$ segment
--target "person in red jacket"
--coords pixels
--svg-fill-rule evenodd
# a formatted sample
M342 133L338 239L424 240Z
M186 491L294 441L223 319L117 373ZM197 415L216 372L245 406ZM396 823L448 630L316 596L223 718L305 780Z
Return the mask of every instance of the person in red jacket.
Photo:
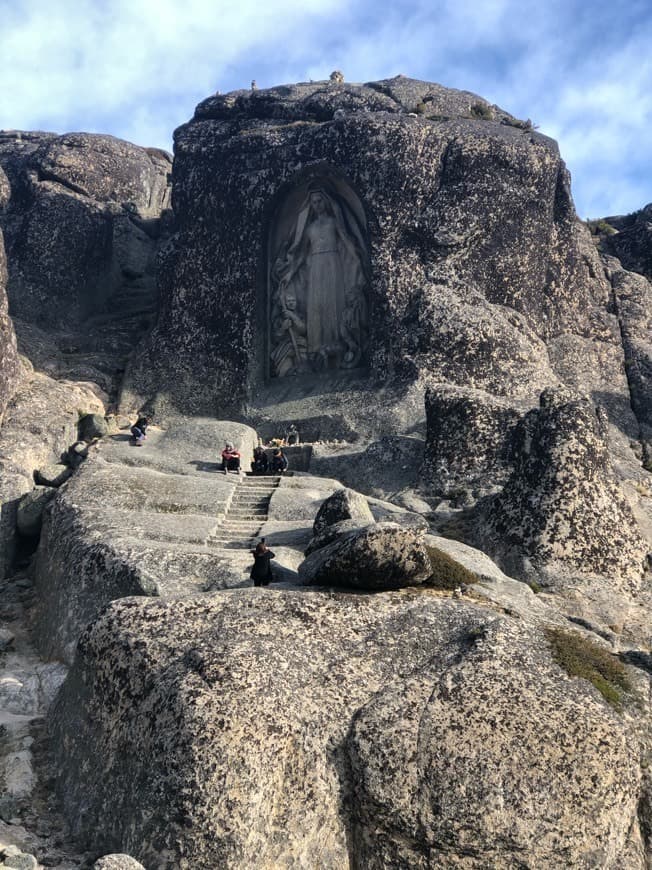
M231 470L239 473L240 469L240 455L239 451L235 449L234 445L230 442L226 442L225 447L221 454L222 458L221 470L226 474Z

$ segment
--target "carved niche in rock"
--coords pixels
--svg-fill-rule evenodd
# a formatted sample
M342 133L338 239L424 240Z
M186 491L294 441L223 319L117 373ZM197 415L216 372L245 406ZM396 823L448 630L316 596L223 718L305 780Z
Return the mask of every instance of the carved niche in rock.
M305 182L292 190L277 209L269 235L268 260L268 289L270 304L270 374L275 377L362 367L367 359L369 319L367 297L369 278L369 254L364 211L359 199L345 181L328 177Z

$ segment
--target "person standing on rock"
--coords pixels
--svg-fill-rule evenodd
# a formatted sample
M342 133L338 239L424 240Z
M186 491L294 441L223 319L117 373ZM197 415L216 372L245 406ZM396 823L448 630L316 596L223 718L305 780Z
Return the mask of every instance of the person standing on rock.
M254 586L267 586L274 579L271 568L271 559L275 558L275 554L266 546L265 538L261 538L259 543L252 552L254 559L254 564L251 569L250 576L254 582Z

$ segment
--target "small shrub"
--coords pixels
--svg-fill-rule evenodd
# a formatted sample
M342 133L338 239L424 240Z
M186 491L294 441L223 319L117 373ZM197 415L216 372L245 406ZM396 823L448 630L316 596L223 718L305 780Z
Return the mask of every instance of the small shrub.
M417 103L414 110L416 114L424 115L427 110L427 106L424 102L421 102Z
M542 590L542 586L535 580L528 580L527 584L530 588L534 594L539 594Z
M470 114L472 118L483 120L493 120L494 115L491 107L483 103L478 102L471 105Z
M618 710L622 710L622 697L624 692L631 692L632 688L622 662L609 652L579 634L551 628L545 631L550 645L553 658L570 676L576 676L587 680L595 686L609 704Z
M587 220L586 223L592 235L613 235L617 233L616 229L609 224L605 219L598 219L596 220Z
M479 582L477 575L462 565L449 555L435 547L426 547L427 552L431 563L432 573L427 581L428 585L441 589L453 590L464 584L471 584Z

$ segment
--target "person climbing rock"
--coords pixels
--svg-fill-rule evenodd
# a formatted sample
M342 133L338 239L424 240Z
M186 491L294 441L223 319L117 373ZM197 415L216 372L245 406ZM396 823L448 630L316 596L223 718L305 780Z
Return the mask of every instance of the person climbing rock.
M146 430L150 422L148 416L139 416L135 424L130 429L135 446L143 446L143 442L146 437Z
M275 558L275 554L266 546L265 538L261 538L260 541L252 552L254 559L254 563L251 569L250 576L254 582L254 586L266 586L274 580L270 563L272 558Z
M226 442L225 447L221 454L222 458L221 470L226 474L230 471L240 472L240 453L231 442Z

